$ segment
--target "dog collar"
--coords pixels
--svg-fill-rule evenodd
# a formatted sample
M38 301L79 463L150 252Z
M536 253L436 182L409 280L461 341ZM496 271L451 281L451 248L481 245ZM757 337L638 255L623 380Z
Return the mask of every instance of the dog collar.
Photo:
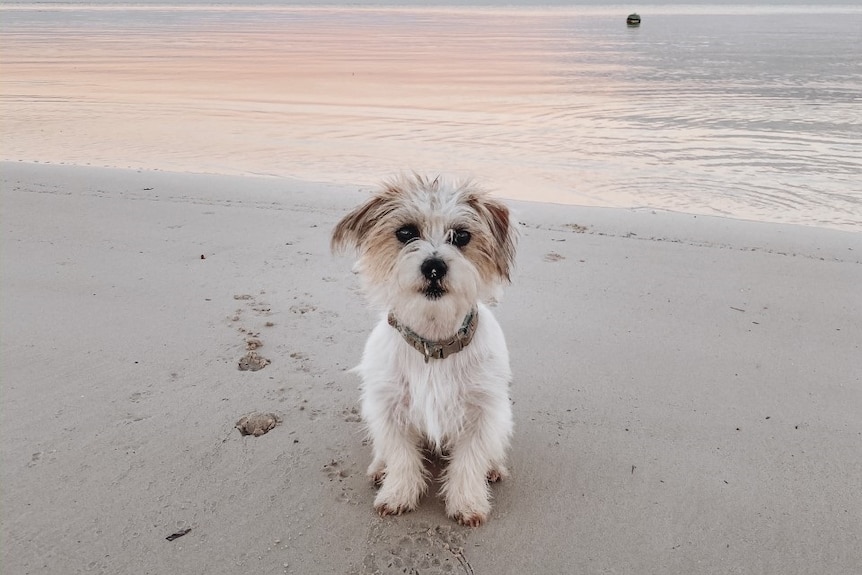
M405 341L412 347L423 354L426 364L431 359L444 359L462 350L470 344L475 333L478 322L478 309L473 308L465 318L460 328L452 338L444 341L431 341L420 336L404 325L400 323L391 311L388 316L388 323L401 334Z

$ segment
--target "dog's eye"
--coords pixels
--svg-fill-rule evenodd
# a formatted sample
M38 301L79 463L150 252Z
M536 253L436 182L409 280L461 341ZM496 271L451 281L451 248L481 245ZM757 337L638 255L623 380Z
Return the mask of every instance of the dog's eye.
M418 228L413 224L403 226L396 230L395 234L398 241L405 244L413 240L418 239L420 235Z
M449 242L459 248L466 246L471 240L471 235L469 231L461 229L452 230Z

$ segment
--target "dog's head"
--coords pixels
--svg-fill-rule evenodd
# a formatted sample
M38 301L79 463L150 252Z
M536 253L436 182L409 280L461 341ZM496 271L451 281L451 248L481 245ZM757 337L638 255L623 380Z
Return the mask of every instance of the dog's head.
M455 318L478 301L496 298L498 288L508 281L514 259L517 231L506 206L493 198L472 182L450 183L438 178L431 180L418 175L401 176L385 183L368 201L345 216L334 228L331 247L337 252L352 247L359 252L358 268L372 302L403 313L413 311L425 316L451 316Z

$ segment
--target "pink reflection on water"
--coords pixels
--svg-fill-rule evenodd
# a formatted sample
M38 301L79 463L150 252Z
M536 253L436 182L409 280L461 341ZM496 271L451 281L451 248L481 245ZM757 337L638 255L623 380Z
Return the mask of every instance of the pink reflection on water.
M797 48L789 40L818 37L825 28L838 47L858 33L858 14L814 17L747 14L717 18L654 17L639 29L629 30L611 9L554 10L147 7L55 7L48 10L1 7L0 93L3 121L2 159L151 168L181 171L284 176L346 184L370 184L393 172L407 170L472 175L499 193L513 198L592 205L643 206L779 221L853 227L859 225L858 159L851 154L862 142L853 127L858 59L852 51L837 58L829 43ZM804 56L813 71L795 65ZM761 63L748 58L754 45ZM838 72L820 73L824 65Z
M338 17L299 24L282 13L282 19L261 27L258 20L247 26L209 21L168 30L111 28L72 30L48 40L39 34L11 36L4 50L2 94L9 132L16 135L3 152L9 158L211 172L286 175L307 179L367 183L395 170L413 169L475 174L500 191L518 196L517 142L507 142L516 126L531 118L531 98L554 91L539 38L517 34L523 23L500 15L492 22L435 22L420 17L412 26L400 19L397 29L383 22L375 27ZM478 26L491 26L495 34L465 33Z

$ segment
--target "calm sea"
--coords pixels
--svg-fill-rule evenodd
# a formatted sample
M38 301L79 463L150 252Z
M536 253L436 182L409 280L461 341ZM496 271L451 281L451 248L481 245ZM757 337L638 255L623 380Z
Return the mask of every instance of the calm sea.
M862 230L862 5L625 5L423 7L326 3L308 7L281 3L0 3L0 8L0 96L2 159L235 174L259 174L364 185L401 170L472 175L502 195L522 199L592 205L645 207ZM626 27L625 16L636 8L643 18L640 28Z

